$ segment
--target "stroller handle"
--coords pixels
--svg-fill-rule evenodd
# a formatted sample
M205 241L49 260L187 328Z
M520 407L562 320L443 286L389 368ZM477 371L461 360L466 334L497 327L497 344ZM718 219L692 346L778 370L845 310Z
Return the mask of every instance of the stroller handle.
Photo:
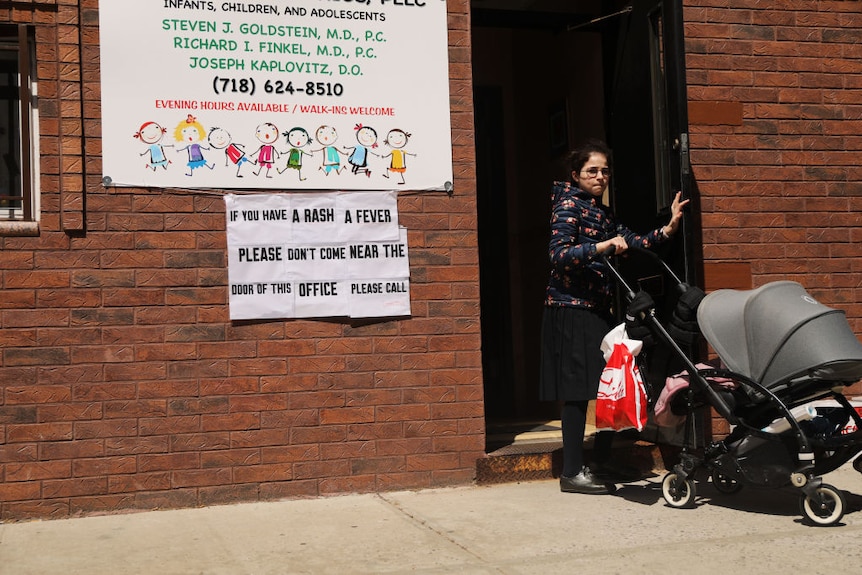
M675 281L677 285L684 285L683 281L664 260L651 250L635 246L629 246L627 250L633 250L650 258L664 269L665 273ZM616 246L611 245L605 252L601 254L606 264L608 259L616 254ZM617 279L620 281L633 296L634 293L614 267L609 265Z
M656 316L655 307L652 306L641 312L642 320L649 325L665 344L669 346L682 361L689 375L692 382L696 382L697 387L709 398L709 402L716 410L722 416L732 425L737 425L739 421L725 400L721 397L717 393L699 373L695 364L676 343ZM630 304L636 295L623 276L610 261L609 257L616 253L616 248L612 246L604 253L600 254L604 263L627 293L625 298ZM629 247L641 253L648 254L658 261L674 280L683 292L688 288L662 259L648 250L636 247Z

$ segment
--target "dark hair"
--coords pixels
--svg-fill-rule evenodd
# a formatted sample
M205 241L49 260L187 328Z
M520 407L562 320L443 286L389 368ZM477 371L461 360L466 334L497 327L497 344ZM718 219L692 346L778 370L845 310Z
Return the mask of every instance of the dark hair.
M603 141L596 139L589 139L580 146L569 153L566 158L566 164L570 172L580 172L583 167L588 161L593 153L603 154L607 159L608 163L608 167L612 167L612 153L609 147Z
M297 126L298 127L294 127L289 130L282 133L283 137L289 137L290 132L298 131L302 132L305 136L309 138L309 140L312 140L309 134L305 128Z

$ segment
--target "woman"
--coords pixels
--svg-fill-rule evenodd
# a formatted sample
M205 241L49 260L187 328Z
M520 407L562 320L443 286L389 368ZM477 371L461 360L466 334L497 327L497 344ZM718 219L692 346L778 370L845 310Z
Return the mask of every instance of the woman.
M618 254L633 246L648 248L671 238L679 227L683 208L689 200L680 201L681 193L677 193L671 205L671 218L668 224L645 235L636 234L618 222L601 200L608 186L611 173L611 151L601 141L591 141L570 154L571 182L555 182L553 189L553 205L549 251L552 268L547 288L542 327L542 343L540 400L563 401L561 417L563 445L563 467L560 479L561 491L581 493L608 493L607 487L583 462L583 445L588 403L596 398L600 375L605 365L600 348L602 338L613 326L611 310L615 282L600 257L613 249ZM594 452L596 474L611 471L609 459L614 432L600 432L596 437Z

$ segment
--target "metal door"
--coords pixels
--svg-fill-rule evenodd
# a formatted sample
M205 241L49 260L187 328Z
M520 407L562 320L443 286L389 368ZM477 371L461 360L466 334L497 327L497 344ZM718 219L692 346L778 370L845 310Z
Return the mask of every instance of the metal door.
M615 54L614 62L606 62L607 126L608 142L614 153L614 169L610 202L619 219L635 231L647 231L668 223L672 199L678 190L690 201L678 237L659 248L659 254L683 281L691 285L702 286L699 205L689 160L687 104L684 58L684 44L681 0L634 0L619 19L615 33L606 34L605 54ZM650 293L655 301L660 319L667 320L679 294L673 283L650 258L631 256L620 261L620 267L635 289L642 289ZM655 395L663 385L665 376L680 371L683 367L678 357L662 346L657 346L642 354L642 370ZM641 436L659 443L681 444L682 432L673 433L650 424ZM700 439L708 427L699 417L694 419L693 437ZM695 346L689 351L697 361L704 352ZM617 308L619 316L626 304L619 294Z
M676 191L683 191L683 197L692 199L678 239L661 253L688 283L696 285L699 281L694 230L696 201L689 160L683 29L681 0L634 0L625 8L626 12L616 20L617 27L605 35L605 53L614 55L613 61L606 63L607 122L608 142L614 151L615 167L611 193L612 206L622 221L635 231L652 229L668 221L670 204Z

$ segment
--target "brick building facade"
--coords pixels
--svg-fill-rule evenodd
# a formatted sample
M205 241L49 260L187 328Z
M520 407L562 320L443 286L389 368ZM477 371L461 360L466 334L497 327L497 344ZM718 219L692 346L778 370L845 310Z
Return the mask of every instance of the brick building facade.
M455 194L404 194L399 201L400 223L410 230L412 318L388 322L294 321L231 323L228 318L224 202L219 194L102 187L100 162L98 1L55 1L0 6L0 21L35 25L39 95L41 170L41 218L37 232L10 227L0 242L2 281L0 400L0 514L1 518L54 517L119 509L184 507L236 501L461 484L471 481L484 450L471 123L468 4L454 1L450 7L452 121Z
M453 194L405 193L398 198L401 223L409 229L412 318L381 322L307 321L229 322L224 206L220 194L102 186L98 0L47 0L0 3L0 23L30 25L34 33L39 122L39 224L0 221L0 519L51 518L128 509L151 509L470 483L486 447L481 338L470 2L448 0L451 121L455 180ZM700 199L705 287L752 287L777 278L798 279L826 304L845 309L856 333L862 333L862 226L862 167L862 3L857 0L812 2L683 1L692 163Z
M860 259L862 255L862 78L862 1L828 2L744 2L684 1L688 96L693 170L701 202L706 289L721 287L751 288L777 279L791 279L804 285L819 301L844 310L856 335L862 333L862 301ZM726 429L726 422L715 420L715 429L719 434ZM857 383L847 394L862 392Z

